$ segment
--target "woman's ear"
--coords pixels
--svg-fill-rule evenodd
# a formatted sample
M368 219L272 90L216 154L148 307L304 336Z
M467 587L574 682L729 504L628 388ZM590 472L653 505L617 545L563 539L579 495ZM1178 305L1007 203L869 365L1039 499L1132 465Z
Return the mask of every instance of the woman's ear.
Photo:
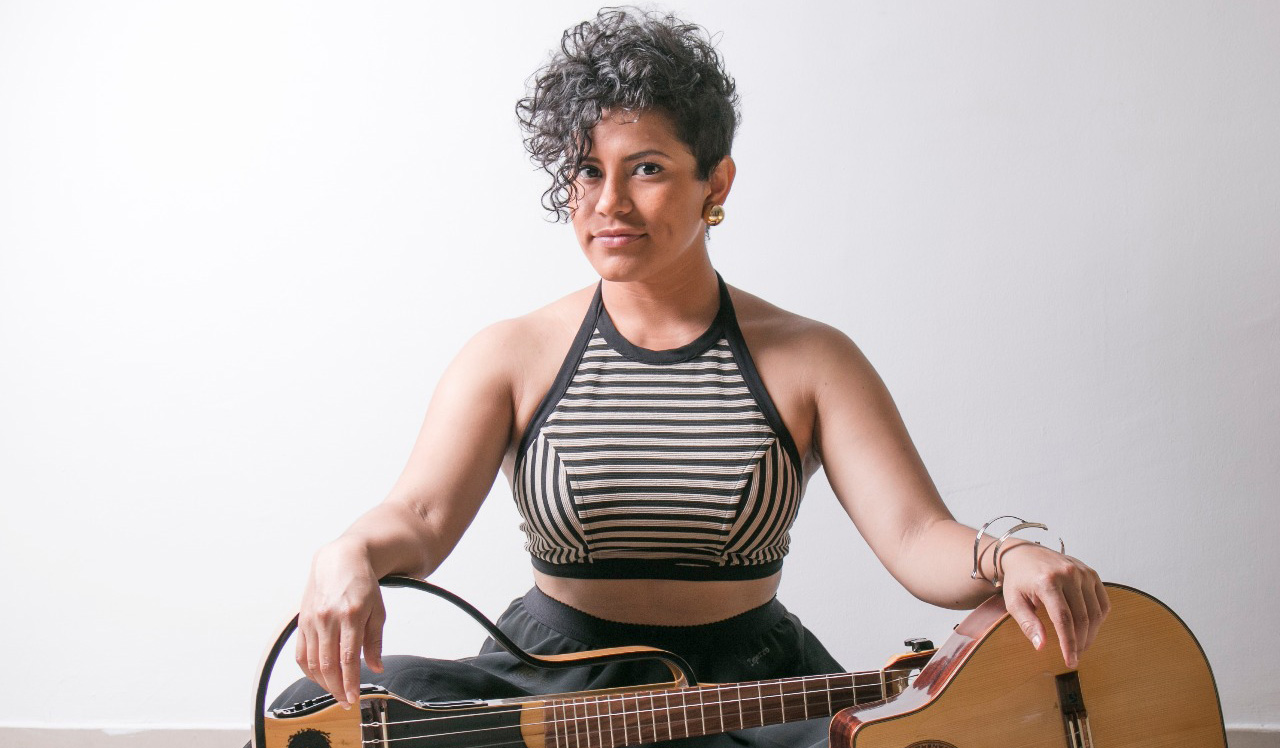
M731 189L736 173L736 166L731 156L725 155L710 173L708 181L711 190L707 200L708 205L723 205Z

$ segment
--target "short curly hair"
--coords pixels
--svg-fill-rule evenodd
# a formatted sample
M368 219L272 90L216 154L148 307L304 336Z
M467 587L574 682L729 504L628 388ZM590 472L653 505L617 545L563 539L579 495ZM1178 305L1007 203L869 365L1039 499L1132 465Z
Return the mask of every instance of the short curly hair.
M698 178L706 180L723 157L729 154L740 117L734 80L727 74L709 34L703 28L671 15L629 7L601 9L594 18L564 31L559 49L547 64L530 77L530 94L517 103L516 112L525 134L524 144L532 160L552 177L552 185L543 195L542 204L558 221L569 219L575 177L592 147L590 132L607 110L660 110L672 118L678 137L689 146L696 160Z

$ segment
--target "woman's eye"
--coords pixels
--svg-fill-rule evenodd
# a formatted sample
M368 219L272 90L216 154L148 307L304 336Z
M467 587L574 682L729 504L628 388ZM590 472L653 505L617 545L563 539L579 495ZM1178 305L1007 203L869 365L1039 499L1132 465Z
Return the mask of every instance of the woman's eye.
M599 178L601 172L597 168L590 166L582 166L578 173L578 177L584 179L594 179Z
M662 167L653 163L641 163L636 168L636 173L647 176L652 176L656 175L662 171Z

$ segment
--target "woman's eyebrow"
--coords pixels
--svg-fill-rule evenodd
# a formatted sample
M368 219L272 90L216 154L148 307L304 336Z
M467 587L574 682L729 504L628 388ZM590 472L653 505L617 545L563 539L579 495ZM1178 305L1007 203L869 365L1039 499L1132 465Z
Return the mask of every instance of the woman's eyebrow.
M650 149L635 153L625 157L623 161L631 161L655 155L664 157L671 160L671 156L660 150L654 149Z
M667 153L657 149L648 149L623 157L622 161L632 161L653 156L660 156L672 160L672 157ZM582 159L582 164L591 163L599 163L600 159L593 155L588 155Z

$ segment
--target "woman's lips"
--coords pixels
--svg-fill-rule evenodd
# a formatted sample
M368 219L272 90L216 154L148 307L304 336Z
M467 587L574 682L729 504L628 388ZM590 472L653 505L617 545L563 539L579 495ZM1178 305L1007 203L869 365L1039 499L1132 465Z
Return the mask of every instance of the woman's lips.
M642 232L633 234L626 233L624 234L601 234L595 236L595 240L603 246L607 248L617 248L625 246L645 236Z

